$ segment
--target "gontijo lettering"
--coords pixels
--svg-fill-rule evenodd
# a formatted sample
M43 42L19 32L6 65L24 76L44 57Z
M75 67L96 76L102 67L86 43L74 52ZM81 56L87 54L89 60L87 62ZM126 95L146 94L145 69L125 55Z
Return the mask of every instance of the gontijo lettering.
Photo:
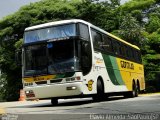
M134 64L130 62L122 61L120 61L122 69L123 68L125 68L134 70Z

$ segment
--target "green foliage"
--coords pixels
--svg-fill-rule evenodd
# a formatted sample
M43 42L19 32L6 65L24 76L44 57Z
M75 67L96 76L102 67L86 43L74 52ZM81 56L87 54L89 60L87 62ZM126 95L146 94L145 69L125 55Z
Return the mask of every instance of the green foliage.
M121 37L122 38L131 43L138 45L140 45L141 42L142 44L143 37L142 35L143 29L139 24L137 20L129 14L127 14L127 15L123 17L122 21L119 28L119 32L118 32Z
M6 89L5 87L7 83L6 79L6 75L5 74L1 74L0 77L0 101L3 101L5 99L5 95Z
M143 19L142 10L133 10L132 12L131 10L131 15L136 18L137 21L142 22Z
M20 40L16 42L14 46L17 50L21 49L23 43L23 39L20 39Z
M148 88L153 88L156 90L154 91L160 90L158 84L156 83L159 83L160 67L160 61L159 63L160 59L160 34L158 32L154 32L151 34L146 34L147 40L145 47L146 48L142 50L145 51L143 57L145 69L145 75L146 83Z
M147 25L146 26L146 30L150 33L155 32L153 31L158 31L156 30L160 28L160 17L154 14L155 15L152 14L149 19L149 21Z
M122 9L128 12L130 12L134 10L142 10L143 8L143 10L148 8L153 4L157 2L154 0L129 0L131 1L124 3L126 4L122 6Z

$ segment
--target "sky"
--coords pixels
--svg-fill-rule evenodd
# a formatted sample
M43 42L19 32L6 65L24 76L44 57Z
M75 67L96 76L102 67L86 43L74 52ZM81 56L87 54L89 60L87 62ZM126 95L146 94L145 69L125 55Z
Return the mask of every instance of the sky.
M41 1L39 0L0 0L0 19L1 19L6 16L10 14L12 14L17 11L18 11L18 10L21 6L29 4L34 2ZM122 4L127 1L129 0L121 0L121 2Z

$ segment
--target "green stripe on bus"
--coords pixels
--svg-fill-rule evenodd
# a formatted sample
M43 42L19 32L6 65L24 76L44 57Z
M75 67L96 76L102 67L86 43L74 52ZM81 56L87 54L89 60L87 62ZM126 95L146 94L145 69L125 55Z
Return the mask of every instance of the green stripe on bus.
M116 58L117 57L110 56L111 61L113 66L114 72L114 73L116 77L117 82L121 85L124 85L124 80L123 82L122 78L118 65Z
M115 57L103 54L102 54L105 64L106 68L108 72L108 74L110 78L110 79L114 85L124 85L124 83L121 76L118 66L117 62Z

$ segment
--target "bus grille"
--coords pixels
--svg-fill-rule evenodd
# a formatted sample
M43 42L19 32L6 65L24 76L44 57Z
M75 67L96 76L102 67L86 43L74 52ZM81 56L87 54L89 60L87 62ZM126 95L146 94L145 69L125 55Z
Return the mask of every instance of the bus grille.
M50 80L50 83L57 83L62 81L62 79L58 79L54 80Z
M45 84L47 84L47 81L42 81L38 82L34 82L38 85Z

